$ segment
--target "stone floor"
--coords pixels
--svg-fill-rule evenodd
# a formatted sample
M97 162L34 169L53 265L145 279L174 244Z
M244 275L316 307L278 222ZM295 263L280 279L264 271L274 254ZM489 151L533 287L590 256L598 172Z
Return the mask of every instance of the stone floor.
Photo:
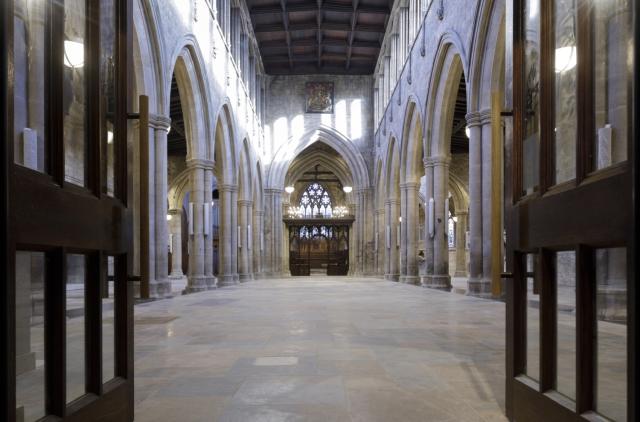
M504 421L504 304L374 279L313 277L257 281L230 288L184 296L136 306L136 421L468 421Z

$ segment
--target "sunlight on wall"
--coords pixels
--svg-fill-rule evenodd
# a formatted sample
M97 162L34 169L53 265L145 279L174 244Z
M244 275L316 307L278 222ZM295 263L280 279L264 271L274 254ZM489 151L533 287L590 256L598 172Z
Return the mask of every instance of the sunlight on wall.
M350 109L350 135L351 139L358 139L362 137L363 128L362 127L362 100L356 99L351 102Z
M291 137L295 139L297 139L303 135L304 133L304 116L300 114L296 115L291 121Z
M273 142L273 146L275 151L282 145L286 142L289 137L288 132L288 121L286 117L281 117L274 122Z
M335 109L335 126L337 130L343 134L347 135L347 119L346 100L341 100L336 103Z
M321 117L321 123L326 126L329 127L333 126L332 125L332 114L322 114Z

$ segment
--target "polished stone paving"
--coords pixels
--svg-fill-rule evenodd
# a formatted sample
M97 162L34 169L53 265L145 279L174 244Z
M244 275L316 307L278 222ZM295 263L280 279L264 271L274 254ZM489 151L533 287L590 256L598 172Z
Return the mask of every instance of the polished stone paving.
M373 279L312 277L254 281L238 286L173 298L136 306L136 343L135 384L136 421L448 421L504 421L504 303Z

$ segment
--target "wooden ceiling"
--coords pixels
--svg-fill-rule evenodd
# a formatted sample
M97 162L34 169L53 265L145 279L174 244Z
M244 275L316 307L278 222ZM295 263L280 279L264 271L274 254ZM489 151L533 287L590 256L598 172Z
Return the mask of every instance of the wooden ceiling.
M167 151L169 155L187 156L187 149L183 111L177 83L174 75L172 79L170 98L170 109L171 129L167 137Z
M466 84L463 73L459 82L458 91L455 103L451 137L451 153L469 153L469 139L467 138L465 130L467 125L466 121L467 107L467 97Z
M299 74L372 74L378 57L392 6L394 0L247 0L247 4L258 43L266 73L274 75Z

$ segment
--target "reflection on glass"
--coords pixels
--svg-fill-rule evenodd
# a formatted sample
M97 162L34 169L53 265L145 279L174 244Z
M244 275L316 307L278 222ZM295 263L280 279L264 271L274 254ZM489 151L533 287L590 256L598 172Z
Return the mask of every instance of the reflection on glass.
M85 393L85 312L86 308L85 297L85 274L86 268L84 255L68 254L66 260L67 268L66 291L66 381L67 385L66 394L67 402L71 402Z
M536 381L540 381L540 372L539 368L540 362L540 310L539 281L536 273L537 255L533 254L528 254L526 258L527 283L526 304L527 309L526 320L526 343L527 347L526 354L526 366L525 370L527 375Z
M627 420L626 406L627 394L627 306L626 248L620 248L596 250L597 316L597 365L596 408L599 413L611 419L618 421Z
M556 253L556 265L557 309L557 390L571 399L575 399L576 369L576 354L577 350L576 339L576 288L575 251L566 251Z
M557 0L554 2L555 8L555 153L555 182L560 183L575 178L576 172L576 145L577 127L576 96L577 74L576 11L575 0Z
M13 82L14 94L14 132L13 136L14 156L14 162L40 172L46 172L45 117L44 97L45 87L45 2L37 1L16 1L14 19L14 61L15 69Z
M114 273L114 258L110 256L107 259L107 276L102 281L102 368L103 382L108 381L115 377L115 325L114 302L114 283L113 279Z
M43 253L29 252L16 252L16 322L16 406L17 420L28 422L38 420L45 415L44 326L44 293L45 259Z
M539 106L540 66L540 14L540 0L528 0L523 11L524 15L525 59L525 101L523 152L523 194L531 194L537 189L539 177L539 150L540 146L539 135L540 131Z
M64 64L63 97L64 125L65 173L65 181L82 186L85 186L85 163L86 149L85 140L86 112L84 51L85 35L85 0L65 0L64 5L65 12L64 33L65 37L64 50L64 57L60 58Z
M115 6L113 0L101 0L100 5L100 85L102 94L101 97L101 139L104 147L106 142L106 173L105 177L106 189L107 194L113 196L114 194L114 170L115 166L114 153L114 140L115 132L113 122L115 111L115 44L116 40L115 33Z
M594 160L593 165L594 169L601 169L626 160L629 131L629 114L630 94L629 87L632 51L632 40L630 28L630 5L628 0L610 0L593 2L594 25L593 29L594 55L594 75L595 131Z

